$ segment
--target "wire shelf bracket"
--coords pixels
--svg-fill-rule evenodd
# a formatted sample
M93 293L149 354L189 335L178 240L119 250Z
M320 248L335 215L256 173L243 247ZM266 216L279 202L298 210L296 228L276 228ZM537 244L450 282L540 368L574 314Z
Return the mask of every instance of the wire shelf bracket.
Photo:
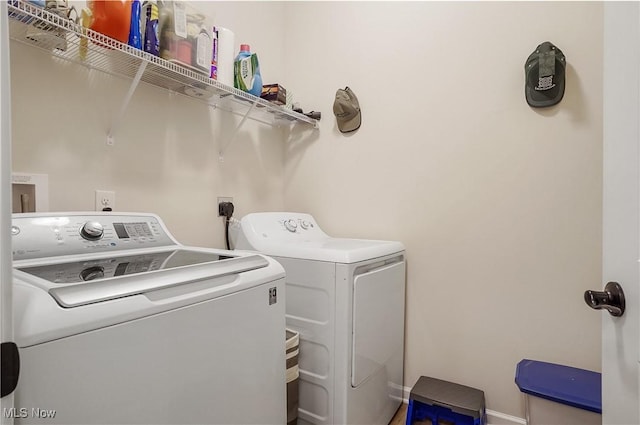
M219 152L219 162L224 162L224 155L229 146L234 142L239 131L242 126L251 113L254 108L257 104L257 99L247 111L236 127L231 137L223 146Z
M112 147L115 143L115 134L123 118L130 101L142 77L147 66L147 62L141 62L141 63L135 76L124 99L118 114L115 118L107 133L107 140L106 144Z

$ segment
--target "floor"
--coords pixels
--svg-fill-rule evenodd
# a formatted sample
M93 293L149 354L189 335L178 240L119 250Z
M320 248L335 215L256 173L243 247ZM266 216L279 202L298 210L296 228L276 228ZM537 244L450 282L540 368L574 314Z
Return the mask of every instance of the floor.
M389 424L390 425L405 425L406 420L407 404L403 402L398 411Z
M407 404L403 403L400 407L398 411L389 424L390 425L405 425L406 419L407 408ZM423 420L417 421L413 424L427 425L431 425L431 421L427 419ZM444 424L446 422L441 422Z

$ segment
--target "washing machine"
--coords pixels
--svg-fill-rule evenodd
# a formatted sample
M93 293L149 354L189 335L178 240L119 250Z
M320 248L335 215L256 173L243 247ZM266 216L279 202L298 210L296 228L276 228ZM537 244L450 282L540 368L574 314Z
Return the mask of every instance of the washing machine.
M248 214L231 227L231 238L236 248L266 254L279 262L285 268L286 294L286 325L299 333L299 400L298 423L327 424L388 424L402 402L403 387L404 325L406 266L404 246L399 242L337 238L328 236L311 215L302 213L271 212Z
M184 246L174 239L158 216L150 214L80 213L42 214L14 214L12 230L13 247L15 340L19 348L21 367L13 408L2 413L16 423L79 424L281 424L286 422L286 390L284 270L276 261L261 255Z

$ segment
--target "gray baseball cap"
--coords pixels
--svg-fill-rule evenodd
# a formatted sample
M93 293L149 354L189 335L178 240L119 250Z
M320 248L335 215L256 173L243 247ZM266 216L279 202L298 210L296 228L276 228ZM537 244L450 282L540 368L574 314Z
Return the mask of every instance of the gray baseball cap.
M547 41L539 45L533 53L528 58L525 64L525 74L526 78L525 87L525 92L527 103L533 107L546 107L554 105L558 103L562 100L565 89L565 77L566 59L562 51L551 43Z
M357 97L349 87L345 87L345 89L338 89L336 93L333 109L339 130L343 133L354 131L360 127L361 123L361 111Z

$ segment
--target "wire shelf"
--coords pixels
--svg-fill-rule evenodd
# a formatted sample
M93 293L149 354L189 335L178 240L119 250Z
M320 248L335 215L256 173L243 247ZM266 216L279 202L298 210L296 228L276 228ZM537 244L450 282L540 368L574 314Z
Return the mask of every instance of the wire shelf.
M219 82L210 78L183 65L157 57L82 26L64 16L21 0L10 0L8 5L10 38L17 42L38 48L49 53L54 57L73 62L109 74L133 80L141 66L145 66L140 81L205 102L211 106L261 122L273 125L287 125L293 122L302 122L318 129L318 122L311 118Z

